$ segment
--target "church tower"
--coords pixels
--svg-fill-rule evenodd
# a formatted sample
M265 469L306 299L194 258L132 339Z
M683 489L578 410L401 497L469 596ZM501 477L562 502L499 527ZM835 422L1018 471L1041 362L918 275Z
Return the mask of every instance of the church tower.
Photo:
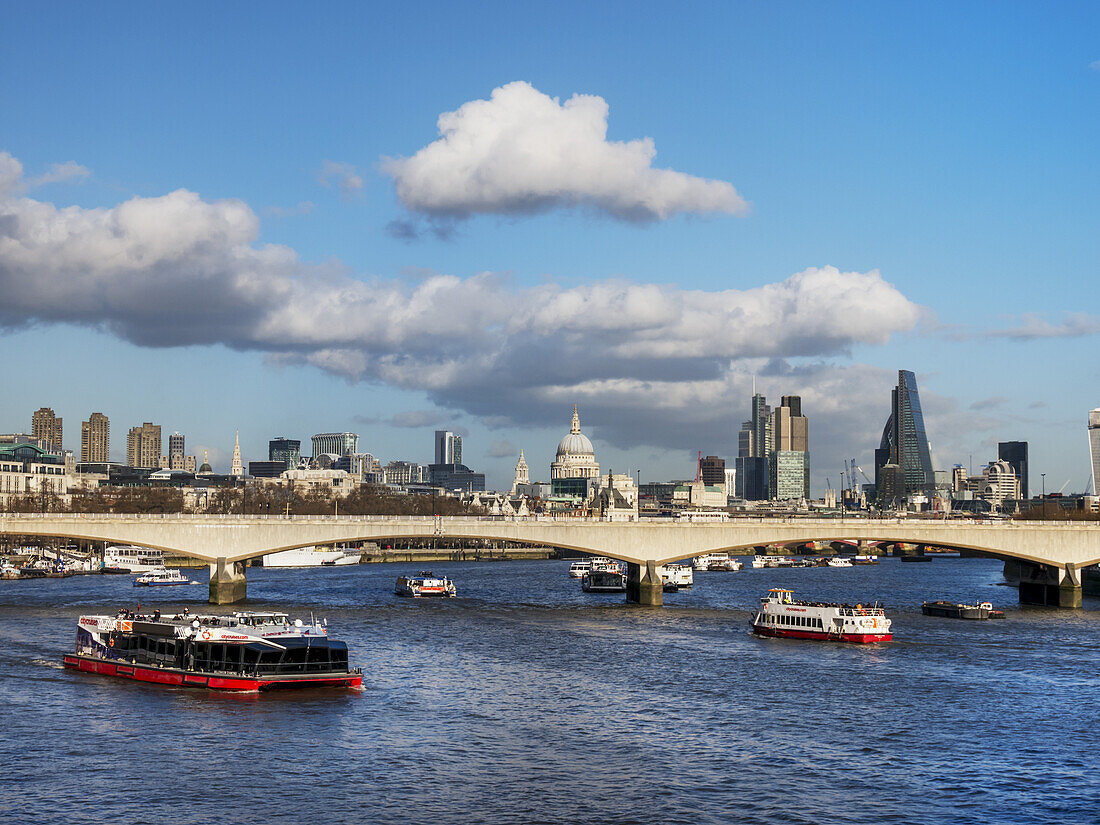
M520 484L529 484L529 470L522 448L521 453L515 469L515 473L511 493L515 494Z
M236 434L235 446L233 455L230 475L233 477L243 477L244 473L239 443L239 429Z

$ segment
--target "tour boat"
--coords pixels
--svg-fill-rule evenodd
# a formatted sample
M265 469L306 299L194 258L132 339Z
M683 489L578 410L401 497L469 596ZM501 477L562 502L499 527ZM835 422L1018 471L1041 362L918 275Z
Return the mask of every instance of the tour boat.
M404 576L397 579L395 589L395 595L418 597L454 597L456 593L456 588L453 582L444 576L440 577L435 576L429 571L422 571L416 576Z
M332 549L320 550L313 546L309 546L263 555L261 564L266 568L288 568L321 567L355 565L360 563L361 551L357 549Z
M576 561L571 563L568 574L570 578L582 578L584 574L592 569L592 565L590 561Z
M328 637L327 622L292 620L284 613L237 612L229 616L182 614L162 616L159 610L142 616L123 609L114 616L84 615L78 619L75 652L63 656L64 667L80 671L170 686L235 691L264 691L281 688L330 687L361 687L362 671L349 669L347 644Z
M829 567L838 568L848 568L853 567L852 561L850 559L842 557L834 557L828 559L825 564Z
M620 593L626 591L626 576L620 572L608 570L592 570L582 576L582 588L583 592L606 593Z
M103 572L124 574L149 572L164 567L164 556L162 550L138 546L118 545L107 547L104 552Z
M743 569L743 564L736 559L729 556L728 553L710 553L695 558L692 565L695 570L711 572L722 571L737 571Z
M795 566L795 560L783 556L767 555L755 556L752 560L752 567L757 569L764 568L768 568L791 567Z
M879 563L878 559L876 556L864 554L856 554L851 560L854 565L874 565Z
M693 567L683 564L670 563L656 568L664 584L674 584L678 588L690 587L693 586Z
M134 582L133 586L165 586L196 585L200 582L184 577L179 569L169 569L163 568L150 571L137 577Z
M771 589L768 596L762 598L759 611L754 615L752 626L755 633L763 636L858 643L871 643L892 640L891 623L881 607L802 601L793 599L793 591L785 589Z

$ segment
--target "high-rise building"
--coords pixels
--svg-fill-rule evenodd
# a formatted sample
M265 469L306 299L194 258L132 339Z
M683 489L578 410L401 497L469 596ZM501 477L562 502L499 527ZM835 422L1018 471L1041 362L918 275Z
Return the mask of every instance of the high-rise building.
M724 486L726 482L725 460L716 456L707 456L704 458L700 459L700 478L704 484L709 486L716 485Z
M63 430L61 417L55 416L52 408L44 407L39 409L32 414L32 435L48 453L60 453L63 448L62 443Z
M876 490L881 482L881 468L888 464L898 466L905 483L901 486L895 478L890 481L892 500L897 501L906 495L919 492L933 494L935 486L935 479L915 376L911 371L899 370L898 384L892 392L891 413L884 428L879 448L875 452Z
M300 461L300 450L301 444L300 440L289 439L285 437L278 437L269 441L269 461L283 461L285 469L297 469Z
M437 430L434 437L435 455L435 464L462 464L462 437L446 430Z
M333 455L340 457L345 455L358 453L358 435L350 432L340 433L321 433L312 436L313 457L316 458L322 454Z
M1014 471L1020 488L1019 494L1022 499L1029 499L1028 472L1028 441L1011 441L1009 442L999 442L998 447L998 459L1006 462Z
M737 495L748 500L778 500L809 498L809 471L808 420L802 413L800 396L782 396L781 405L773 410L767 403L765 396L756 392L754 380L754 392L751 404L751 419L743 424L739 436L735 481Z
M1092 485L1093 495L1100 495L1100 487L1097 486L1100 481L1100 407L1089 412L1088 430L1092 471Z
M161 427L146 421L142 426L131 428L128 433L127 442L127 462L129 466L154 469L159 467L161 452Z
M81 462L105 463L109 462L109 421L107 416L98 412L93 412L87 421L82 422L81 431Z
M168 454L169 462L169 468L173 470L184 470L186 465L185 454L185 437L177 431L169 436L169 450Z

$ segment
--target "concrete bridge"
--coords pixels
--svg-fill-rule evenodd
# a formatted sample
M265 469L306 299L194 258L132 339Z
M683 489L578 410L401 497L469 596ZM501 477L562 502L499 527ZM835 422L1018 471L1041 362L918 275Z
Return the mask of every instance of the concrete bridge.
M246 597L245 561L260 555L317 544L437 537L498 540L554 546L612 557L628 564L628 599L645 604L661 604L661 586L656 566L709 552L743 550L761 545L840 540L908 542L968 550L1019 563L1022 575L1020 599L1026 603L1079 607L1081 603L1081 568L1100 563L1100 522L1003 521L988 523L965 520L838 518L739 518L721 522L696 523L657 519L624 522L542 517L271 516L43 514L0 514L0 534L61 537L147 546L209 561L211 603L236 602Z

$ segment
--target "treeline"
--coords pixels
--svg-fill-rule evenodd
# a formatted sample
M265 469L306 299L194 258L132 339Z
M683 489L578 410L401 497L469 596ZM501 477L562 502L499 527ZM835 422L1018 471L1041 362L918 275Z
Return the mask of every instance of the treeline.
M62 513L171 514L198 512L217 514L278 515L483 515L484 508L468 508L454 497L396 494L380 486L362 485L344 498L335 498L318 491L302 492L289 487L263 486L254 487L225 487L210 489L203 503L196 508L187 507L182 489L166 487L105 487L89 493L74 493L69 504L56 494L43 492L10 498L6 510L15 513L41 512Z
M1068 510L1056 502L1047 501L1014 515L1013 518L1017 520L1085 521L1100 521L1100 513L1077 509Z

